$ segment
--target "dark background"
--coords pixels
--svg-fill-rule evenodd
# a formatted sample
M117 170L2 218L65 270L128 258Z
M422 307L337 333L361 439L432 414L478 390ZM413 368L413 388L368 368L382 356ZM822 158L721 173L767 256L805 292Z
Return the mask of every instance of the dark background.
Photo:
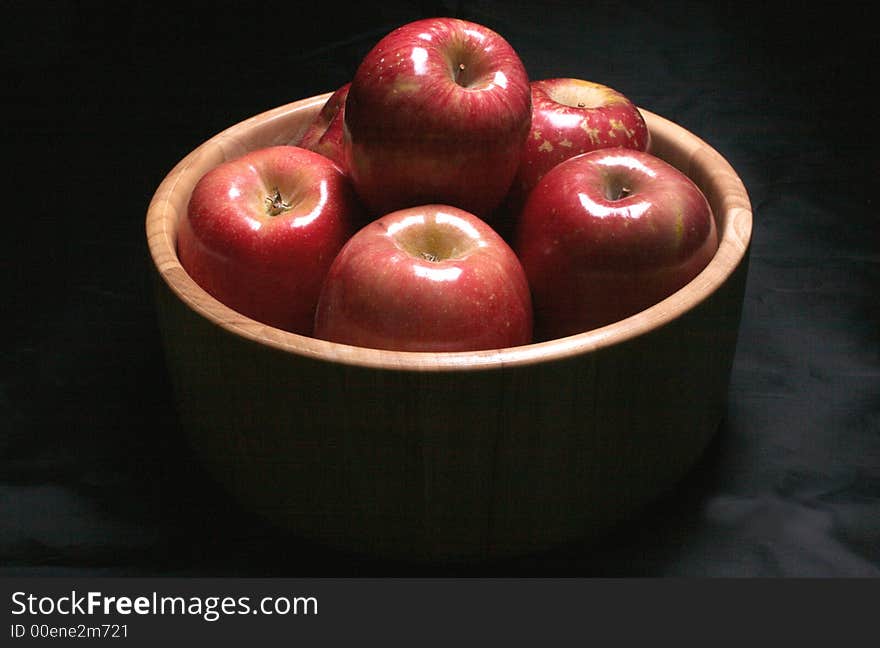
M880 308L878 304L877 128L872 102L877 48L861 29L871 20L867 3L827 8L809 3L591 2L386 2L294 3L3 2L4 215L2 378L0 400L0 574L53 575L393 576L412 575L573 576L880 576ZM202 141L246 117L300 98L332 90L349 80L361 56L384 34L404 22L433 15L455 15L491 26L518 50L532 78L574 76L604 83L701 136L730 160L750 192L755 218L750 270L727 414L707 454L675 492L596 546L577 545L502 563L457 568L384 562L330 551L279 533L235 506L194 463L177 426L155 318L143 219L152 193L177 161Z

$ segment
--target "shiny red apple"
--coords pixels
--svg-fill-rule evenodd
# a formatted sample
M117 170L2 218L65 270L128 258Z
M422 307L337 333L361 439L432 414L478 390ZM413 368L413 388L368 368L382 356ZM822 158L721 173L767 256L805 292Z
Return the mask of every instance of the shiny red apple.
M530 132L524 147L511 194L513 209L520 208L528 193L547 172L562 161L579 154L602 148L621 147L643 151L649 150L650 136L645 120L635 104L619 91L602 84L574 78L552 78L531 81L532 113Z
M565 336L600 327L636 313L664 299L696 277L714 256L717 248L717 233L712 211L703 193L685 174L659 158L645 152L614 148L594 151L571 158L551 169L530 193L517 226L515 247L529 280L535 311L535 337L540 340Z
M485 218L500 204L511 185L531 120L528 75L517 53L503 37L485 26L459 19L437 18L411 22L390 32L364 57L353 78L346 102L344 121L345 160L356 189L371 213L376 217L405 207L431 203L451 204Z
M329 158L345 169L342 138L343 131L344 108L350 84L346 83L335 91L331 95L300 138L297 145L323 155Z
M511 347L532 342L532 308L526 276L514 252L488 224L472 214L452 206L432 204L403 209L384 216L365 226L349 240L330 268L318 304L315 321L315 337L356 346L403 351L466 351Z
M257 150L219 165L205 174L194 188L185 216L181 219L177 244L180 263L201 287L226 305L255 320L300 334L311 335L318 295L326 273L336 254L354 231L363 224L361 207L347 178L339 168L326 157L299 147L276 146Z

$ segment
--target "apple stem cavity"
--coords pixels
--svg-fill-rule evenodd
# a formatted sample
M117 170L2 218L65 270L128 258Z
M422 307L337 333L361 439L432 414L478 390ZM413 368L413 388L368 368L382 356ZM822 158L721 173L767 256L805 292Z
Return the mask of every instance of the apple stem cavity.
M547 88L546 92L550 99L555 102L564 106L581 109L592 108L597 108L606 105L608 100L608 96L605 89L595 84L580 83L578 84Z
M605 179L604 194L606 199L610 201L617 201L628 197L634 193L633 189L629 186L628 186L623 178L615 177L613 175Z
M269 195L265 199L268 215L274 217L292 208L292 205L284 200L278 188L276 187L273 194Z

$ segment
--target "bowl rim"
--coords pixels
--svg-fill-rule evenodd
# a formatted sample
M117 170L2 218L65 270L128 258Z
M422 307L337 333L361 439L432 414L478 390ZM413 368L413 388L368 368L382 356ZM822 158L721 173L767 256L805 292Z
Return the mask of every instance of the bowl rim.
M159 185L148 207L145 224L149 252L156 270L167 286L189 308L230 334L283 352L316 360L374 369L417 371L455 371L502 368L564 359L621 343L663 327L700 304L722 286L745 259L752 233L752 210L747 191L736 171L720 153L696 135L679 125L640 106L653 140L674 141L683 156L673 164L689 175L696 166L705 169L706 175L717 187L717 205L713 205L719 236L719 249L701 273L678 291L639 313L599 328L561 338L508 348L461 352L423 352L383 350L352 346L300 335L269 326L238 313L207 293L190 278L177 258L175 230L169 220L180 217L172 199L182 183L194 184L208 168L247 151L247 134L254 128L282 124L295 112L313 110L325 103L331 92L281 105L234 124L202 143L177 163Z

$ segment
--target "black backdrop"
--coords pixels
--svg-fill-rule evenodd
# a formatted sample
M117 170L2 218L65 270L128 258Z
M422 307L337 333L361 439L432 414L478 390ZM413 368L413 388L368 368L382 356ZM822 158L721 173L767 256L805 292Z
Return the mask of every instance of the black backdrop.
M827 9L807 3L593 2L385 2L212 3L3 2L4 146L3 370L0 397L0 559L3 574L353 576L443 575L550 576L880 576L880 379L878 293L877 138L870 89L876 85L872 48L859 27L870 20L867 3ZM705 456L677 490L597 546L572 546L503 563L459 568L391 563L337 553L279 533L236 507L195 465L177 427L155 321L143 221L152 192L179 158L221 129L268 108L334 89L349 79L360 57L388 30L411 19L444 14L476 20L502 33L519 52L532 78L573 76L605 83L700 135L729 159L747 185L755 213L755 229L743 319L725 419Z

